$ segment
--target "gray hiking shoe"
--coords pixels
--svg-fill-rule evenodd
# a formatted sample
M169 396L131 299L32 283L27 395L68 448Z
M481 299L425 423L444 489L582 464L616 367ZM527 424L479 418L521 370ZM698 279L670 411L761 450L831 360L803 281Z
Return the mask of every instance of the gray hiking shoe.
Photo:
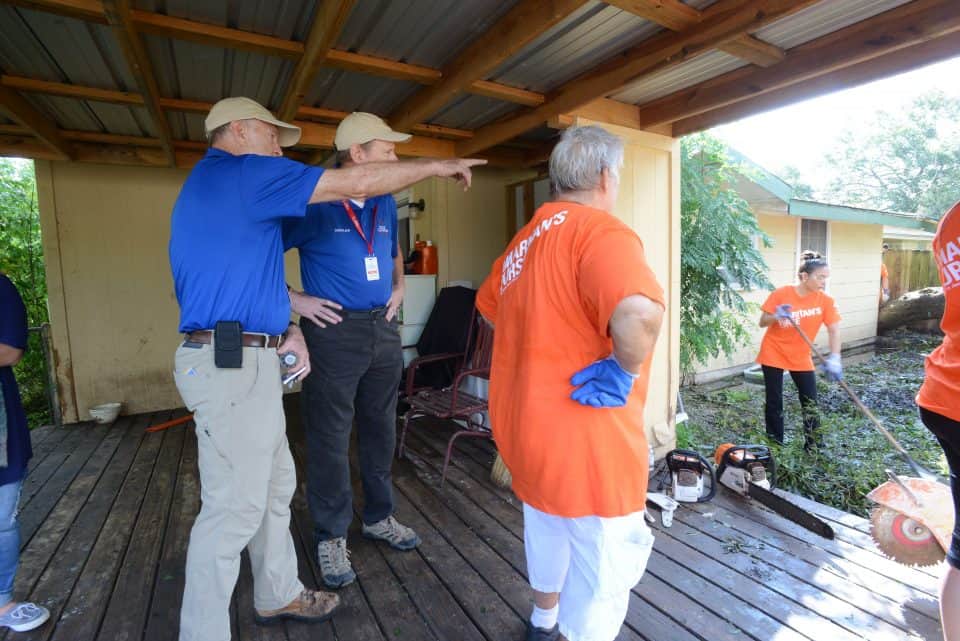
M393 548L404 551L416 548L420 544L420 539L412 529L399 523L392 515L372 525L363 524L362 533L364 537L387 542Z
M6 627L18 632L22 632L32 630L40 626L48 620L50 616L49 610L44 607L28 602L24 602L16 605L8 612L0 617L0 627Z
M345 536L319 542L317 548L317 559L324 584L330 588L339 588L350 584L357 578L349 560L349 553L347 549Z
M558 624L555 624L550 630L533 626L532 624L528 622L527 627L527 631L525 641L556 641L560 638L560 634Z

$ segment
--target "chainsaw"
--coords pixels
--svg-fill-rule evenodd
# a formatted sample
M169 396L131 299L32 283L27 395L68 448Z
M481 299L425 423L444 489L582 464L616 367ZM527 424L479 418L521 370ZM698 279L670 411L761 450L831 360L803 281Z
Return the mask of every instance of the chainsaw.
M665 461L669 474L669 484L667 488L667 493L678 502L687 503L705 502L710 500L715 496L716 488L716 477L712 465L702 456L693 450L675 449L666 454Z
M882 552L897 562L907 565L925 566L935 564L943 560L951 541L954 524L954 517L951 490L947 485L928 479L898 476L887 469L889 480L871 491L867 497L878 505L871 512L871 535Z
M707 460L694 451L677 449L668 452L662 461L655 466L651 465L654 470L651 486L655 484L657 490L665 490L665 492L648 492L646 500L660 508L664 527L671 527L673 513L679 506L681 502L704 502L713 499L716 489L716 479L713 468Z
M727 443L719 446L715 453L715 460L718 464L717 477L719 483L737 493L754 499L778 514L827 539L834 539L834 531L827 523L772 491L775 481L776 466L768 447L764 445L736 445Z

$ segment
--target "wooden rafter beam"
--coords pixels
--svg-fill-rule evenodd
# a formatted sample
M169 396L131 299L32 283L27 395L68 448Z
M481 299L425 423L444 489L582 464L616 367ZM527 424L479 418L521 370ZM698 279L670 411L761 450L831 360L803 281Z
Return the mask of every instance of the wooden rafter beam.
M442 70L442 77L437 83L420 91L401 105L388 119L395 128L405 132L416 123L429 118L452 99L532 42L543 33L564 19L585 4L585 0L521 0L488 29L467 46L464 51Z
M696 26L679 33L666 32L653 37L617 55L551 93L544 104L539 107L523 111L514 116L479 128L472 139L458 143L457 151L459 156L467 156L510 139L549 120L555 116L573 111L586 104L616 91L637 78L688 61L741 34L753 30L812 4L818 0L720 0L704 12L704 19Z
M45 145L55 152L62 158L69 158L73 155L70 145L60 134L55 122L40 112L17 92L4 86L0 86L0 113L4 114L34 135Z
M584 105L573 111L553 117L545 124L556 129L563 129L573 125L576 118L581 118L636 129L643 129L639 116L639 108L635 105L624 103L606 98L600 98ZM669 124L654 130L654 132L669 136L673 134L672 128Z
M677 121L672 124L675 136L681 136L707 129L765 111L785 106L798 101L857 86L883 78L910 71L932 63L954 57L960 49L960 31L936 39L918 44L805 81Z
M21 91L118 104L140 106L144 104L143 97L138 93L96 88L8 75L0 75L0 87L7 87ZM424 123L418 123L411 128L415 134L434 137L462 140L471 138L473 131ZM163 110L202 114L207 113L214 103L208 102L160 97L159 105ZM349 112L315 107L301 106L297 111L295 118L308 120L312 119L337 123L347 116Z
M81 162L162 167L169 167L166 155L160 147L160 139L144 138L139 140L129 137L87 132L61 132L65 135L79 140L74 145L74 160ZM0 157L7 156L54 160L63 160L63 155L38 142L32 135L8 130L8 125L0 130ZM542 161L542 150L527 151L504 148L496 148L485 154L492 166L527 167ZM452 142L436 139L420 139L419 144L415 137L414 144L403 154L413 156L451 157L454 150ZM175 141L175 166L188 169L203 156L206 145L192 141ZM310 145L332 146L334 128L314 123L297 123L305 126L305 134ZM298 160L307 161L310 154L304 150L291 150L286 155Z
M604 0L609 4L675 31L683 31L700 23L704 18L704 13L678 0ZM784 56L783 50L746 33L737 36L729 41L718 46L720 50L760 66L770 66L779 62Z
M860 63L957 32L960 28L960 4L954 0L916 0L789 50L784 61L775 67L739 69L640 106L640 122L648 126L685 119L770 92L776 91Z
M40 11L100 24L108 24L104 14L103 3L99 0L4 0L4 2L29 9Z
M136 31L130 15L130 0L103 0L104 13L142 95L145 106L158 132L162 150L171 166L175 165L175 155L172 141L173 137L169 124L160 105L160 92L152 66L140 36Z
M113 90L107 90L95 88L9 75L1 75L0 80L0 86L27 92L98 101L120 104L143 105L143 99L141 95L136 93Z
M195 42L211 46L246 51L298 61L304 55L304 44L296 41L149 12L133 9L129 13L138 32L169 38ZM430 86L440 81L442 74L438 69L345 51L331 49L326 57L324 66L377 76L410 81ZM100 24L107 24L102 0L2 0L11 4ZM465 91L527 106L534 106L543 102L543 95L507 85L478 79Z
M278 112L278 117L282 120L289 120L295 116L318 72L347 20L356 0L325 0L317 5L316 14L306 41L303 54L298 61Z

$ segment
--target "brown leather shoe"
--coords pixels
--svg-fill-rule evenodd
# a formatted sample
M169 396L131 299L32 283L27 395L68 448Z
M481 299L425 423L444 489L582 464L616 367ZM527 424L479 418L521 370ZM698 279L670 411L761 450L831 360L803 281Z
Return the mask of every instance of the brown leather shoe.
M330 618L340 605L340 599L335 593L323 591L304 589L299 596L283 608L266 611L255 611L255 622L260 625L271 625L287 620L292 620L307 623L316 623L324 621Z

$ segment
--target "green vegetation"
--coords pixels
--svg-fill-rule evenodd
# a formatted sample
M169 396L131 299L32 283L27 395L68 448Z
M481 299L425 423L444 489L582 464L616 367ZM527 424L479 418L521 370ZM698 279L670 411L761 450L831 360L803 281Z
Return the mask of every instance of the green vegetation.
M763 412L764 394L762 386L746 385L712 391L690 388L683 391L685 407L692 419L678 431L678 446L697 450L712 460L713 448L724 442L770 444L778 467L778 486L820 502L862 516L868 515L871 506L865 494L886 480L885 469L890 468L900 474L911 475L910 469L866 418L862 416L840 388L822 379L818 381L822 426L823 445L814 455L804 451L800 408L792 381L786 376L784 387L786 441L783 446L766 442ZM850 386L920 464L940 474L947 475L945 459L937 442L921 423L913 399L923 379L923 357L939 343L939 337L901 334L895 338L896 345L868 359L845 368L845 378Z
M681 145L681 225L680 366L683 373L689 373L697 363L732 352L750 337L746 328L752 322L747 318L756 314L756 309L745 301L741 293L756 288L772 288L759 245L770 246L770 240L761 230L753 213L735 188L740 170L729 161L722 143L705 133L683 138Z
M26 305L29 325L34 328L48 321L47 296L33 162L0 158L0 270L6 274L18 289ZM20 388L30 427L48 424L51 420L47 399L47 372L39 334L32 331L26 355L14 369Z

